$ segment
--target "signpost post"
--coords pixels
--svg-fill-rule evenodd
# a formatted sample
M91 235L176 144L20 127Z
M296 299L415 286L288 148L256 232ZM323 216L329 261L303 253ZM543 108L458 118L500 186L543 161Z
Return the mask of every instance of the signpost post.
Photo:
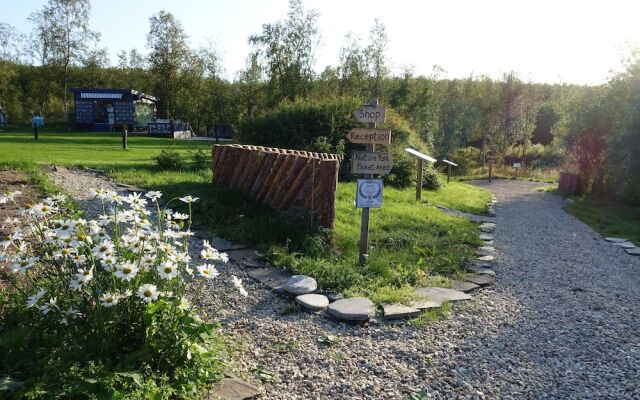
M452 162L445 159L441 160L448 165L447 178L447 183L451 182L450 181L451 171L451 167L453 166L457 167L458 166L457 164Z
M522 164L519 162L517 163L513 163L513 167L515 170L515 174L514 179L517 179L518 174L518 170L521 168Z
M491 156L488 160L488 181L491 182L492 182L492 169L494 162L494 158L492 157Z
M359 179L357 185L356 206L362 209L360 241L359 246L359 262L362 266L367 263L369 243L369 229L370 207L381 207L382 195L382 180L374 180L373 175L385 175L389 173L393 164L390 156L385 153L375 153L375 144L391 144L391 130L376 129L377 123L384 123L386 119L386 108L378 106L378 99L372 99L369 105L364 105L353 113L357 121L367 123L367 129L357 128L347 133L347 139L353 143L366 144L366 152L354 152L351 161L352 172L358 174L364 174L366 179Z
M428 161L434 163L437 161L436 159L411 148L405 148L405 151L417 158L417 168L416 191L416 201L421 201L422 186L423 172L424 161Z
M34 136L35 140L38 140L39 128L43 126L44 124L44 118L41 116L33 116L32 119L32 124L34 131Z

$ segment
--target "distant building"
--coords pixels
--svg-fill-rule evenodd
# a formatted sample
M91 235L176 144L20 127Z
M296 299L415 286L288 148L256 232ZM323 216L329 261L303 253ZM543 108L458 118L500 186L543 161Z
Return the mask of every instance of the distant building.
M8 125L7 116L2 107L1 105L0 108L0 128L5 127Z
M153 96L130 89L71 88L74 95L76 122L76 128L81 129L99 131L105 131L120 130L125 126L131 131L142 128L146 129L148 124L155 119L157 98Z

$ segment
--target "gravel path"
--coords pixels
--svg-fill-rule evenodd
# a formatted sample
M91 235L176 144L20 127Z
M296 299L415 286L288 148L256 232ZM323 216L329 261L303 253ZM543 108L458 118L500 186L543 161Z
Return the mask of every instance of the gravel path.
M355 327L329 321L320 316L302 312L282 315L290 303L247 276L241 267L229 262L222 275L235 274L243 279L250 294L248 298L241 297L226 278L215 282L206 290L202 306L210 317L223 322L223 331L233 336L243 350L235 372L263 389L265 399L405 399L423 389L430 398L515 398L572 398L625 399L640 398L640 295L638 291L640 260L605 242L586 226L561 210L562 200L549 194L533 191L539 184L512 180L481 183L498 197L496 224L497 284L474 295L475 301L455 307L449 316L422 328L374 322L365 327ZM74 197L104 181L99 175L67 171L52 178ZM332 346L323 345L317 338L335 334L339 340ZM256 369L263 372L261 381L257 379Z

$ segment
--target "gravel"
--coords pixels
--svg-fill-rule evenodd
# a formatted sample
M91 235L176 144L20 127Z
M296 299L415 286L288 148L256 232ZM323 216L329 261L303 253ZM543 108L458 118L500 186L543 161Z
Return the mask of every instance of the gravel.
M224 274L205 290L201 306L207 317L222 322L222 331L232 337L242 350L233 368L236 374L262 388L265 399L403 399L422 390L430 397L438 399L497 398L530 399L625 399L640 398L640 293L638 289L640 260L624 253L623 249L606 242L589 228L562 210L563 201L553 195L534 191L539 184L523 181L497 180L492 183L478 183L492 191L498 198L495 235L497 284L475 292L473 300L454 304L448 316L422 327L376 321L364 326L354 326L329 320L321 315L294 311L291 299L280 296L247 276L245 269L231 262L220 271ZM74 197L104 181L98 175L68 172L51 174L54 179ZM250 295L244 298L235 290L229 278L230 273L242 278ZM269 372L260 382L250 370L256 368ZM335 335L337 340L322 340Z

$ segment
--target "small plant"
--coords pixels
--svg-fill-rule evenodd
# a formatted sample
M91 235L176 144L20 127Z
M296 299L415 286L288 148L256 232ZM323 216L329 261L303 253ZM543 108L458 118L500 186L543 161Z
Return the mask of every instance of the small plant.
M193 170L201 170L209 168L210 159L206 152L201 149L199 149L191 153L192 164Z
M317 339L318 343L322 344L326 346L331 347L339 343L340 341L339 337L335 335L327 334L329 335L323 335L318 337Z
M257 365L250 370L254 375L263 382L268 383L280 383L280 378L276 374L268 370L262 365Z
M159 155L154 158L156 168L161 171L174 170L185 170L185 164L179 152L175 150L171 149L163 149Z
M285 316L293 314L300 312L300 307L299 305L295 303L290 303L292 304L288 304L282 311L280 315Z
M282 343L277 343L274 345L274 349L276 353L281 354L285 354L294 351L298 349L300 345L298 341L290 341Z

